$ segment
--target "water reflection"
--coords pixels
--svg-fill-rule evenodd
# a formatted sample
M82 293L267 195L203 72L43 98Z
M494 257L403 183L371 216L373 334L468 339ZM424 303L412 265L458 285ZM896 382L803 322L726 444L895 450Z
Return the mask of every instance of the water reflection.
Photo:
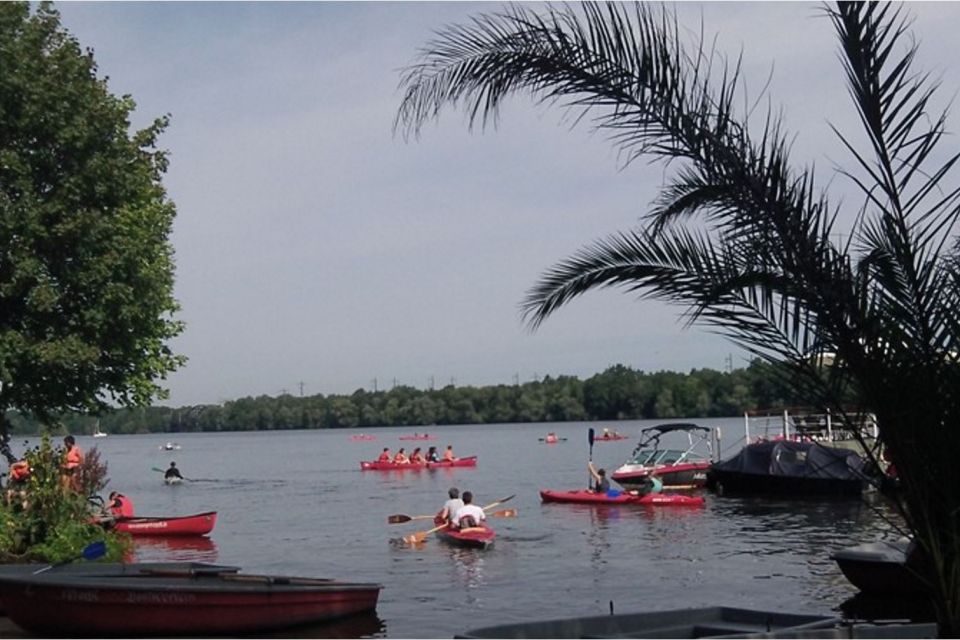
M367 612L328 622L295 627L269 632L259 632L255 634L232 636L238 638L329 638L333 639L386 637L386 623L374 612Z
M482 586L485 582L484 571L484 550L459 548L451 547L448 552L453 564L455 580L468 588L474 588Z
M214 563L218 561L218 549L216 544L211 538L202 536L136 536L134 540L134 549L129 560L138 562L159 561L207 562Z

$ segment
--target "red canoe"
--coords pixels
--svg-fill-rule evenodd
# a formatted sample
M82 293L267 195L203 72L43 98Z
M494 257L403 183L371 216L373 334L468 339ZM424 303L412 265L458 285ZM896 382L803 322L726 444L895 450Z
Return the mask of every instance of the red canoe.
M135 536L141 535L152 536L202 536L210 533L216 524L217 512L207 512L193 515L174 517L144 517L118 518L113 525L115 530L126 532Z
M436 534L439 539L453 546L472 548L487 549L493 545L496 535L493 529L485 525L478 527L473 527L461 532L459 529L448 528L439 530Z
M237 574L228 572L142 571L134 576L79 575L52 570L36 575L0 575L0 601L4 602L9 618L22 628L45 637L159 636L163 637L249 634L299 625L318 623L376 609L381 584L339 582L334 580Z
M361 470L418 470L451 467L475 467L477 464L477 456L470 456L468 457L458 458L452 461L443 460L438 462L430 462L422 464L400 464L392 462L370 461L360 461Z
M436 436L424 434L422 435L414 435L400 436L399 440L407 441L416 440L435 440Z
M592 491L582 490L563 491L541 490L540 494L543 502L616 505L621 504L657 506L696 506L703 505L705 501L703 497L677 494L653 493L639 496L628 493L600 493Z

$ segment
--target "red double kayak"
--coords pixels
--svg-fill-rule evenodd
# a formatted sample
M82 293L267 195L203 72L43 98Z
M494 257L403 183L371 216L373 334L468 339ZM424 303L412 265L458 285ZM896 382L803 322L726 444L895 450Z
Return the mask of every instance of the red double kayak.
M640 496L629 493L618 492L602 493L585 490L559 491L546 490L540 490L542 502L617 505L621 504L659 506L696 506L703 505L705 501L703 497L677 494L653 493Z
M487 549L493 545L496 535L493 529L484 524L479 527L472 527L463 531L453 528L447 528L439 530L436 534L439 539L453 546L472 548Z
M117 518L112 526L115 530L125 532L135 536L202 536L210 533L216 524L217 512L207 512L193 515L174 517L143 517Z
M360 461L361 470L417 470L450 467L475 467L477 464L477 456L470 456L468 457L458 458L452 461L444 460L437 462L399 464L391 461Z

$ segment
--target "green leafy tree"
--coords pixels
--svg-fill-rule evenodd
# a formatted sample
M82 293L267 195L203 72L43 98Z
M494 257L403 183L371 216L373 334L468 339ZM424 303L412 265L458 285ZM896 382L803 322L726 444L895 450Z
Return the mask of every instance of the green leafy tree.
M170 351L166 343L181 332L181 324L171 318L178 307L173 297L174 269L169 235L175 212L160 183L168 161L154 146L168 120L159 118L146 128L131 134L129 117L135 106L130 96L112 96L105 80L98 78L94 57L61 27L58 13L44 2L33 11L26 2L0 2L0 379L0 446L10 460L6 410L12 407L45 419L64 411L101 412L112 402L122 405L144 404L165 394L157 382L184 361Z
M493 122L503 99L512 93L529 93L542 102L567 104L608 134L624 157L660 160L670 169L642 227L599 240L544 273L523 304L534 328L574 297L599 287L617 287L684 306L692 322L707 325L761 357L786 364L776 369L798 394L841 416L851 394L861 409L875 412L883 439L904 483L900 510L929 568L925 571L943 637L960 636L960 468L955 459L960 447L960 320L960 253L955 236L960 190L944 181L960 155L940 148L947 116L932 105L937 84L914 69L917 50L901 8L889 3L840 3L824 11L836 29L850 94L866 134L867 149L860 151L848 135L837 132L854 159L848 175L865 199L845 220L816 183L813 169L793 169L788 138L772 109L756 127L738 107L742 89L738 66L730 66L701 43L689 48L675 19L654 5L609 3L546 8L542 13L523 5L475 18L469 25L446 27L407 71L397 124L406 134L416 134L447 105L463 106L472 124ZM844 245L835 242L840 219L849 224Z

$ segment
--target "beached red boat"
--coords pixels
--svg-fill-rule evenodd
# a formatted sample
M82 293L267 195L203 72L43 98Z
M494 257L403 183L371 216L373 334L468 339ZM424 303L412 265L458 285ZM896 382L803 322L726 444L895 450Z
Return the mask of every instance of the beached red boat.
M412 435L400 436L399 440L409 441L414 440L435 440L436 436L425 434L416 434Z
M667 506L696 506L703 505L705 501L703 497L666 493L651 493L641 496L629 493L612 491L603 493L585 490L560 491L548 490L540 490L542 502L589 504Z
M143 517L119 518L114 521L113 528L118 531L123 531L135 536L141 535L152 536L202 536L210 533L216 524L217 512L206 512L194 515L174 517Z
M490 547L494 544L496 535L493 529L485 525L478 527L472 527L463 531L453 528L447 528L439 530L436 534L439 539L448 544L460 547L486 549Z
M400 464L389 461L360 461L361 470L418 470L451 467L475 467L477 463L477 456L470 456L468 457L458 458L452 461L443 460L438 462L430 462L419 464L410 463L406 464Z
M24 629L46 637L161 636L239 635L321 622L376 609L381 584L340 582L334 580L256 575L217 571L204 572L148 569L138 572L135 565L128 565L136 575L95 575L49 571L39 574L7 575L0 572L0 597L11 620Z

